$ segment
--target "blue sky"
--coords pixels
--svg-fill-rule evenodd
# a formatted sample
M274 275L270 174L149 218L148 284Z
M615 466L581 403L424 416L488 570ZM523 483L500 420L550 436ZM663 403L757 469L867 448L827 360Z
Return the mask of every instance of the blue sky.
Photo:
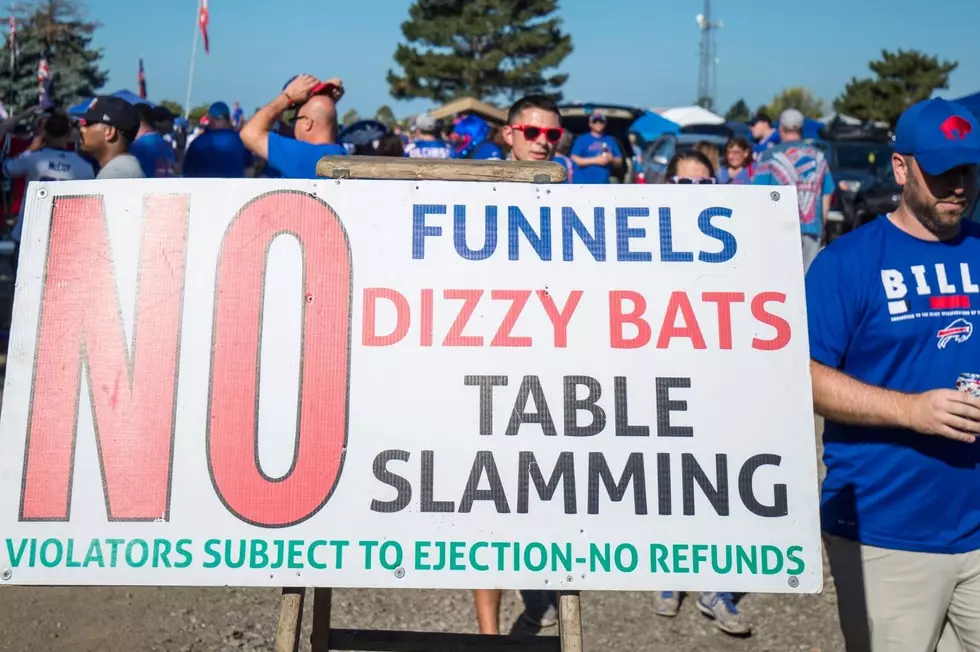
M770 0L715 0L713 12L725 25L718 35L718 104L723 110L741 96L754 108L787 86L806 86L829 104L851 77L868 75L867 63L884 49L915 48L961 64L951 77L948 98L980 91L980 51L976 46L980 0L888 0L821 0L816 3L774 2ZM341 109L354 108L366 116L387 102L399 116L413 115L431 106L427 101L393 102L384 80L411 0L211 0L211 54L205 57L199 48L191 104L240 100L246 113L273 98L287 78L298 72L343 77L348 93ZM699 36L695 20L703 0L563 0L560 11L575 48L562 67L571 76L564 89L566 99L664 107L693 103L696 96ZM138 58L143 55L151 100L171 99L183 103L186 94L191 44L196 22L197 0L171 0L161 3L134 3L129 0L86 0L90 16L104 25L96 32L96 45L105 49L103 63L111 75L106 90L135 89ZM887 14L873 8L887 6Z

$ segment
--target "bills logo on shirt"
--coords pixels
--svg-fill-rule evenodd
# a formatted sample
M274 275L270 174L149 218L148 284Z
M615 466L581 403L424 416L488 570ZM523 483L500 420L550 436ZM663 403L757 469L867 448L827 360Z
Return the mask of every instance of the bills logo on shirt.
M971 295L980 294L980 287L973 280L970 266L965 262L958 265L938 263L931 265L913 265L905 272L895 269L881 269L881 278L888 304L888 312L894 318L907 315L920 314L925 317L928 313L955 310L968 310L979 307L975 297L971 302ZM922 297L925 301L916 301L916 297Z
M938 331L937 336L938 341L937 345L939 349L944 349L949 342L962 343L969 339L973 332L973 324L959 317L946 327Z

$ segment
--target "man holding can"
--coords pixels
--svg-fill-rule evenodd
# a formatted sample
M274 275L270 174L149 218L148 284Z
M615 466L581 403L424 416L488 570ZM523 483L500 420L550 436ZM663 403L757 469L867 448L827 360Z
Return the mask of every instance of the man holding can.
M970 374L980 372L980 286L980 224L963 221L977 195L977 171L980 160L980 126L967 109L953 102L934 98L909 107L897 123L892 166L896 181L903 187L899 209L835 241L817 256L805 279L815 411L825 417L824 452L827 473L822 490L822 525L839 601L839 614L848 652L882 651L933 652L943 633L944 643L980 651L980 441L980 399L955 387L971 388Z

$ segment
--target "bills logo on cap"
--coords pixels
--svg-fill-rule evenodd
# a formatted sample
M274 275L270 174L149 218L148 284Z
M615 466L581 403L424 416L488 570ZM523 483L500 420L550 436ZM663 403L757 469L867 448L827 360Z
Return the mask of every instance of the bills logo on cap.
M969 339L973 332L973 324L959 317L946 327L937 332L938 341L937 345L939 349L944 349L950 341L958 343L962 343Z
M940 127L947 140L964 140L972 131L972 127L968 120L958 115L954 115L943 121Z

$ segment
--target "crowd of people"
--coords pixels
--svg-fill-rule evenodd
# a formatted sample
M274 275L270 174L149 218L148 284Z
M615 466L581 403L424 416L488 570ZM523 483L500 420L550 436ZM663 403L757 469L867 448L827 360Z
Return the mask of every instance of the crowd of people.
M815 412L827 418L824 445L827 474L822 487L822 526L838 597L840 619L849 652L905 650L915 652L980 651L980 492L975 491L980 463L980 397L955 389L962 373L980 374L980 339L971 338L980 278L980 225L963 219L977 199L980 127L972 113L954 103L936 98L908 107L895 128L893 171L902 188L900 208L824 247L822 234L835 184L821 149L802 139L804 116L794 108L781 113L776 124L763 114L750 121L754 142L734 137L720 149L704 141L668 161L665 183L680 185L747 184L795 186L799 205L801 254L804 267ZM250 176L314 179L321 157L352 153L338 138L337 106L344 94L343 82L299 74L243 125L222 101L209 106L206 128L185 143L173 135L173 117L166 110L98 96L78 120L78 140L69 116L53 112L36 123L36 135L26 152L6 158L2 171L7 179L52 180L169 177L237 178ZM599 112L588 117L589 132L574 137L563 127L558 107L547 97L532 94L512 104L497 139L488 122L468 114L447 125L427 114L416 117L409 137L391 131L360 152L411 158L558 161L566 168L569 183L602 184L625 162L618 140L605 134L606 118ZM732 593L702 592L695 606L727 634L746 635L752 630ZM525 618L533 625L546 628L558 622L554 592L525 591ZM480 633L499 634L500 590L474 592ZM666 618L678 614L682 593L662 590L652 595L651 612ZM0 137L29 115L24 113L0 124ZM11 235L20 240L20 218Z

